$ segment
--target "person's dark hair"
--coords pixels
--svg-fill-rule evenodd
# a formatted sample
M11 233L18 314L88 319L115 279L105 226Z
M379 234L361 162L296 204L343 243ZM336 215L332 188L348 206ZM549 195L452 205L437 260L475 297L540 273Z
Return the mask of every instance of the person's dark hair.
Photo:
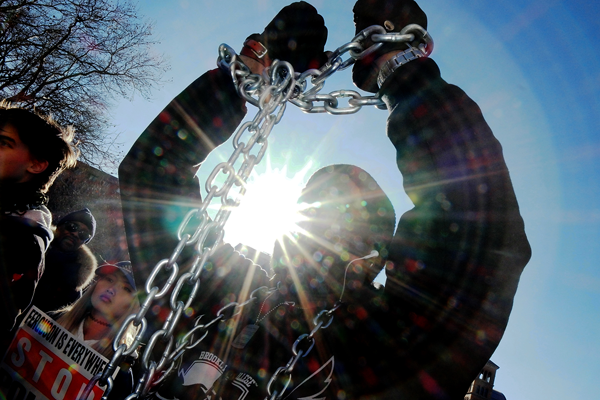
M353 219L361 230L360 235L369 239L373 246L385 260L395 227L395 212L391 201L372 176L364 170L356 166L344 164L337 164L321 168L312 175L306 185L298 201L300 203L320 203L335 207L358 204L360 208L360 216ZM359 192L349 192L347 182L353 182L358 188ZM370 278L374 278L383 266L378 266L379 270L369 272Z
M48 167L41 173L36 175L32 180L38 191L42 193L46 193L58 175L65 169L75 166L79 151L73 143L74 131L70 126L62 127L50 117L37 112L16 107L5 101L0 101L0 126L11 125L16 129L22 142L26 145L34 158L48 162Z

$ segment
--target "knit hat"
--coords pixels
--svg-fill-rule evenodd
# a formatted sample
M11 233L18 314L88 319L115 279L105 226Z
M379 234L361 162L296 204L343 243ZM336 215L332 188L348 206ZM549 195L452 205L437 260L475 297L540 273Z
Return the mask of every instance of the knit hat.
M71 221L75 221L80 222L87 226L90 231L90 238L83 243L87 243L94 237L96 230L96 221L90 210L88 208L84 208L84 209L77 211L71 213L65 216L58 221L57 225L61 225L66 222Z
M134 290L137 290L133 273L132 266L131 262L127 261L121 261L114 264L105 264L99 267L95 271L97 275L103 275L112 273L118 270L124 274L128 282Z

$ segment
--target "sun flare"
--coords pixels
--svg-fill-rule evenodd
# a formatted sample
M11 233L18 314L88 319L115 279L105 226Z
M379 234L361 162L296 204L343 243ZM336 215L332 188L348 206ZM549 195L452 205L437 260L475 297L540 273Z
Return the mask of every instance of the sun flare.
M304 185L305 177L310 165L308 165L291 178L287 177L287 168L279 169L274 169L268 166L266 172L259 174L253 173L247 183L247 190L240 203L239 207L233 210L225 226L225 235L224 240L234 246L240 243L271 255L275 241L291 230L295 230L296 223L300 220L297 200Z

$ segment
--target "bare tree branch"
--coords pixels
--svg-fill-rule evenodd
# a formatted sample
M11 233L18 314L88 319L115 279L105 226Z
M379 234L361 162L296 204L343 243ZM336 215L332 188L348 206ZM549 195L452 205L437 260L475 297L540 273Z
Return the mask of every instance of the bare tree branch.
M131 98L136 92L147 99L153 89L162 83L161 78L168 68L162 56L156 55L151 49L156 42L151 38L152 25L138 17L138 9L128 0L0 0L0 97L8 99L25 108L35 108L42 112L52 114L60 123L74 125L84 161L101 168L110 168L118 158L114 132L109 132L108 112L113 101L119 97Z

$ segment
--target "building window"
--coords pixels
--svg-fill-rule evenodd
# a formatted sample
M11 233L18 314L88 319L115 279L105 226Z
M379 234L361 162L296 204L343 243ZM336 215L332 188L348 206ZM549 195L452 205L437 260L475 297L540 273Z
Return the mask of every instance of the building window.
M492 373L489 371L482 371L481 376L480 374L480 379L485 381L487 382L491 382Z

